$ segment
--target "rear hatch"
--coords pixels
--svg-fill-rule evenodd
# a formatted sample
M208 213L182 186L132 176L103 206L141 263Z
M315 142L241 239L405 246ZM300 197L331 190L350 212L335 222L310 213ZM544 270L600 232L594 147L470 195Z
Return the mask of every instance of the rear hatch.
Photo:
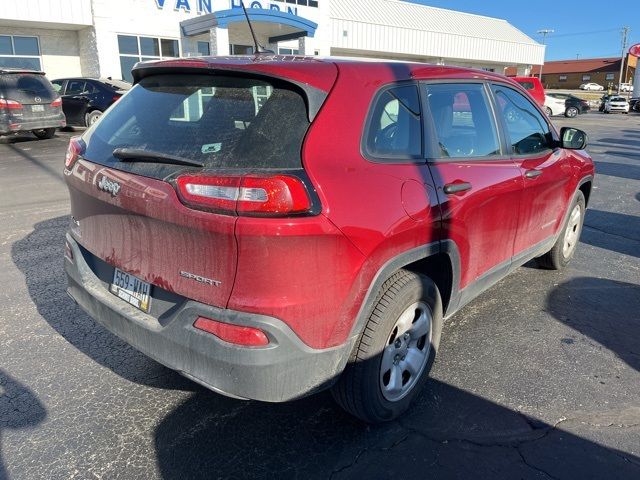
M15 73L6 73L0 76L4 98L19 103L23 107L18 109L11 109L12 115L21 122L25 123L42 120L55 119L60 115L61 107L59 104L51 104L59 97L50 83L43 74L35 73Z
M236 211L225 206L230 200L217 198L218 204L194 205L187 201L189 184L181 185L178 179L218 176L234 179L249 174L276 172L297 175L303 174L301 155L302 144L310 122L308 100L303 90L291 83L263 75L217 71L180 73L179 69L163 69L160 73L144 77L102 117L98 123L86 131L79 143L80 159L65 173L70 192L73 219L71 233L87 252L112 266L136 276L160 289L208 304L222 307L226 306L233 286L237 262L237 243L235 237ZM201 186L206 192L223 193L233 191L233 186Z

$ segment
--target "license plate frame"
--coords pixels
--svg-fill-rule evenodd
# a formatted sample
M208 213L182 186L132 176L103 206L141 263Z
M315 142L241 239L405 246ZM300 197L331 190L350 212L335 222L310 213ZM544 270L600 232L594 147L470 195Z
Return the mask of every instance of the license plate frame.
M151 284L142 280L135 276L119 269L115 267L113 278L110 287L110 292L130 305L145 313L149 313L151 302Z
M31 108L32 112L44 112L44 109L45 111L44 105L32 105Z

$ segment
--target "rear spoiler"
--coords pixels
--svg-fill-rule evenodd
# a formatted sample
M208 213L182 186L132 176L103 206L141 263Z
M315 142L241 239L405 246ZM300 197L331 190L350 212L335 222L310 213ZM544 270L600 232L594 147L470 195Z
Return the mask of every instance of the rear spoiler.
M275 80L292 86L303 94L307 107L308 118L310 122L314 120L327 97L328 93L323 91L308 84L280 76L254 71L244 68L234 68L233 66L213 65L197 60L178 60L147 62L139 62L132 68L133 84L135 85L144 78L149 76L167 74L175 74L178 68L180 73L207 75L233 75L241 77L261 79L267 81Z
M45 72L41 71L32 70L24 69L4 69L0 68L0 74L26 74L45 75Z

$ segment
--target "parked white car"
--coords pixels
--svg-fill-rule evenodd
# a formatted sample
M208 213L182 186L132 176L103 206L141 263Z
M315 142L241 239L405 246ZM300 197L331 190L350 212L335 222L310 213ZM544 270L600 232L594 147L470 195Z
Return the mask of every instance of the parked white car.
M620 86L620 92L631 92L633 89L633 85L629 83L622 83Z
M582 90L601 91L605 90L603 86L596 83L590 82L591 83L587 83L581 84L579 88Z
M629 113L630 105L626 98L618 96L612 96L606 101L604 109L604 113L612 113L619 112L627 114Z
M562 98L556 98L545 94L545 100L544 107L546 114L550 117L556 115L564 115L566 110L566 99Z

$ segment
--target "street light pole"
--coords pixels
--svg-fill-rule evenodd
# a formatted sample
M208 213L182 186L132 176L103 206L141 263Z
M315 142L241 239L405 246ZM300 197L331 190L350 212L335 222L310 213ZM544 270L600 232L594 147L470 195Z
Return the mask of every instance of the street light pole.
M554 33L554 30L550 29L541 29L543 30L538 30L537 33L542 35L543 37L543 45L546 47L546 35ZM540 66L539 74L539 78L541 81L542 77L542 71L544 64L544 57L543 59L543 65ZM546 48L545 49L545 55L546 53Z
M621 61L619 78L618 89L618 94L620 94L621 85L623 82L624 68L625 56L627 45L627 38L629 27L625 26L622 31L622 48Z

